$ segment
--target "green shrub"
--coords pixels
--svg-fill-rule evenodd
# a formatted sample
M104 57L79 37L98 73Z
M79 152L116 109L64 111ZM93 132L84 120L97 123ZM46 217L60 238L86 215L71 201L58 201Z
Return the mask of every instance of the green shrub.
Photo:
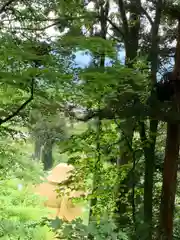
M0 193L1 191L0 198L0 239L9 240L20 240L18 239L27 240L45 240L52 239L53 234L50 228L44 224L42 224L43 218L47 217L48 211L43 205L42 199L39 198L30 191L28 186L23 182L17 179L11 180L2 180L0 183Z

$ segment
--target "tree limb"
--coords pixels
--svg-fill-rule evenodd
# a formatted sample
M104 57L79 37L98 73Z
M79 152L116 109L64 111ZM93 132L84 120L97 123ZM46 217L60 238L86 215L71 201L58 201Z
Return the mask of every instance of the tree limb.
M153 20L152 19L146 10L141 6L140 11L141 9L141 11L146 17L151 25L153 25Z
M110 109L106 108L95 110L90 110L85 113L84 116L80 117L76 115L77 114L73 111L73 107L70 109L65 109L65 113L66 115L74 118L78 121L86 122L94 118L98 117L100 120L105 119L115 119L115 113Z
M19 112L25 108L27 104L31 102L33 100L34 90L34 78L32 79L31 88L31 94L28 100L27 100L15 111L11 114L5 118L4 119L0 119L0 125L1 125L6 122L10 120L16 116L17 116Z
M75 107L69 108L62 108L67 117L71 117L77 120L78 121L86 122L94 118L105 119L112 119L110 120L119 119L123 119L127 118L134 117L138 119L145 120L149 119L163 121L163 122L180 123L180 114L177 114L177 113L173 107L175 105L171 102L172 103L161 104L157 101L156 103L155 101L153 106L143 104L140 106L137 105L127 106L120 108L118 106L116 107L117 108L108 106L103 108L99 110L97 109L87 110L82 116L78 116L73 109L75 109Z
M78 19L89 18L86 16L82 16L74 17L64 16L64 17L52 19L49 21L54 21L54 22L46 26L37 28L35 27L36 28L26 27L13 27L14 30L21 30L36 31L43 31L51 27L55 26L62 23L60 22L62 21L66 21L64 20L69 21L69 20L72 21ZM48 21L48 19L44 20L38 20L36 21L40 21L44 22ZM3 29L9 29L9 27L3 27Z
M112 27L124 37L124 34L118 26L114 23L113 23L111 19L107 18L106 20L110 23Z
M130 3L126 4L126 8L131 11L135 8L137 9L138 13L143 14L145 15L151 25L153 24L153 21L151 17L145 9L141 6L141 2L138 1L138 2L131 1Z
M0 14L1 14L5 11L7 7L11 5L13 3L17 1L18 0L10 0L5 3L4 4L0 9Z

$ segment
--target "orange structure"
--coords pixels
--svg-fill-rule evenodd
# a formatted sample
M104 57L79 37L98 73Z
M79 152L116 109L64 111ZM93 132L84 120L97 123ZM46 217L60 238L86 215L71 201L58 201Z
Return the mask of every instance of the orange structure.
M82 192L78 191L72 191L70 195L66 196L63 192L60 197L57 192L58 186L58 184L68 180L71 174L71 171L75 168L71 165L65 164L66 163L61 163L54 168L46 179L44 179L44 182L40 184L35 187L35 193L36 193L41 196L46 198L45 202L45 206L47 206L52 212L51 217L55 218L58 217L65 220L70 221L82 215L82 207L74 204L73 205L71 197L78 197L82 195Z

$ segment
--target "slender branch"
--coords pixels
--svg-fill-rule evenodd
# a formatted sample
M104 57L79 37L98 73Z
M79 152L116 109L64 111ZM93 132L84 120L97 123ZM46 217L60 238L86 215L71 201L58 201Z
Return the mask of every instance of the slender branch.
M153 25L153 20L152 19L146 10L142 7L141 6L141 11L146 17L151 25Z
M55 26L62 23L60 22L62 21L66 21L64 20L70 21L68 20L72 21L78 19L82 19L86 17L87 19L87 16L74 17L70 17L66 16L68 17L64 16L66 17L54 19L54 22L46 26L37 28L35 27L36 28L31 27L33 28L29 27L13 27L13 29L18 30L22 30L37 31L43 31L51 27ZM2 27L5 29L9 29L9 27ZM45 21L49 21L47 20L42 20L42 22ZM40 19L39 21L41 21ZM53 21L52 19L51 21Z
M115 41L119 43L122 43L122 41L116 37L112 35L108 32L109 33L107 33L109 37L113 39Z
M34 90L34 78L32 78L31 89L31 94L28 100L27 100L14 112L5 118L4 119L0 119L0 125L10 120L16 116L17 116L19 112L25 108L27 104L31 102L33 100Z
M59 24L59 21L55 22L44 27L37 28L25 27L13 27L14 30L20 30L35 31L43 31L51 27L55 26ZM3 29L10 29L10 27L3 27Z
M5 11L7 10L5 9L13 3L17 1L18 0L10 0L6 2L0 9L0 14L1 14Z
M112 27L124 37L124 34L118 26L114 23L113 23L111 19L107 18L106 20L110 23Z

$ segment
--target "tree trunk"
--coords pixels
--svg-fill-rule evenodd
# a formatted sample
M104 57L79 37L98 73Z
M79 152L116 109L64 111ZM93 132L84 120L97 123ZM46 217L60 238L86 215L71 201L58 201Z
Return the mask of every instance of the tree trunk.
M128 21L126 14L126 10L124 2L122 1L118 1L119 11L121 17L122 23L123 34L125 49L125 65L129 68L133 68L133 65L136 61L139 44L140 19L140 15L138 9L141 4L140 0L132 0L133 8L130 9L130 16ZM121 199L123 196L127 195L129 191L132 187L134 185L132 177L132 172L130 172L123 182L119 181L117 188L117 199L116 204L117 208L115 212L116 216L116 220L121 226L127 223L130 218L127 214L127 209L128 203ZM127 163L132 160L132 153L130 149L132 146L132 142L134 131L134 127L133 125L132 132L127 134L128 143L125 144L130 145L125 149L120 146L120 157L117 161L117 165L121 166ZM130 125L125 124L122 128L126 136L126 132ZM129 124L132 124L133 119L130 119L131 122ZM130 23L133 22L133 24ZM128 124L128 120L127 123Z
M50 169L51 167L52 169L53 163L53 157L52 155L53 143L47 143L49 144L45 144L42 151L42 161L44 166L44 170L46 171Z
M115 214L116 220L119 226L124 226L129 222L130 224L131 220L131 215L127 214L129 205L128 199L130 199L130 195L129 190L132 189L134 179L133 178L133 173L131 170L127 175L123 181L122 180L117 183L117 191L116 189L117 194L116 207ZM118 125L121 134L120 135L121 142L124 141L123 147L121 146L119 147L120 155L118 159L117 160L117 166L119 170L119 174L121 174L121 167L126 164L127 164L132 161L133 157L131 156L133 155L131 147L132 147L132 143L134 132L134 124L131 119L131 123L128 121L124 122L124 126ZM132 128L130 128L130 124L132 124ZM121 179L121 176L118 178ZM123 199L126 198L126 200Z
M155 120L151 120L150 123L150 132L148 142L148 147L144 147L145 162L145 166L144 185L144 221L146 225L146 232L147 240L151 240L152 238L152 218L153 194L153 180L155 161L155 152L156 136L158 124L158 121ZM147 144L145 141L145 145Z
M152 238L152 221L153 213L152 209L153 203L153 177L154 173L155 157L155 152L156 136L158 125L158 121L156 120L150 120L150 128L149 137L148 141L149 147L144 146L145 166L144 187L144 222L147 228L146 227L147 240L151 240ZM159 40L158 35L160 22L161 18L161 15L163 7L163 1L161 0L157 0L156 3L156 11L153 23L151 29L151 48L149 54L149 59L151 63L151 82L153 86L157 81L158 59L158 54L159 46L158 48ZM147 140L145 132L144 133L145 141Z
M161 239L166 240L172 240L173 232L173 219L174 207L176 190L177 172L178 167L179 145L179 125L177 124L168 123L167 126L167 138L166 143L165 158L164 162L163 179L162 193L161 197L160 214L160 221L159 234L158 239L161 240Z
M34 148L34 150L33 159L38 160L40 160L41 154L41 146L42 146L40 141L37 139L35 139Z

